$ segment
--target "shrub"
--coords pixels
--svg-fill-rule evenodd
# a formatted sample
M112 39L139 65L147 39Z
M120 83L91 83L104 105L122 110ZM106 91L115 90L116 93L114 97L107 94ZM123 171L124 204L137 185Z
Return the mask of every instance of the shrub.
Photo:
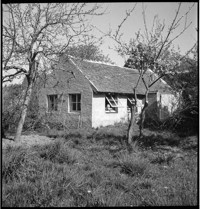
M89 139L93 139L94 133L95 135L96 130L92 128L82 129L82 128L80 129L73 129L66 131L65 138L65 139L76 138Z
M139 155L139 153L135 153L129 154L126 152L127 153L123 153L118 156L118 165L121 169L121 172L131 176L142 176L145 172L148 166L148 162L147 159L141 158Z
M6 181L12 180L18 178L19 178L19 170L24 166L28 159L28 155L25 149L23 149L19 147L14 148L10 147L8 147L3 155L2 166L2 179Z
M158 153L156 157L151 160L151 163L156 164L156 163L160 164L167 163L169 166L169 163L173 160L174 156L174 155L170 153L171 154L163 153Z
M173 133L167 132L168 131L164 131L155 133L150 133L147 135L143 135L143 137L139 138L138 143L140 146L141 147L145 149L154 148L159 145L166 145L173 146L177 146L179 145L181 141L180 137Z
M14 181L19 180L25 179L28 177L33 178L31 177L35 178L40 172L42 168L38 169L38 166L40 166L40 161L37 155L35 152L30 150L31 149L26 149L19 146L17 147L8 146L3 152L2 169L2 179L6 182Z
M53 128L49 130L48 130L46 135L51 138L60 138L65 136L66 135L66 131L60 130L55 129L57 128Z
M198 106L196 105L192 105L192 104L182 109L179 109L175 112L174 112L172 116L163 121L162 125L162 129L169 130L173 131L177 133L181 136L185 137L186 136L190 136L198 133L198 127L199 129L198 122L199 117L198 114Z
M56 163L62 164L63 163L72 164L76 162L75 156L70 153L69 149L65 146L64 142L58 141L54 141L56 142L46 145L44 145L41 149L40 153L40 157L41 157L46 160L50 160L51 162Z

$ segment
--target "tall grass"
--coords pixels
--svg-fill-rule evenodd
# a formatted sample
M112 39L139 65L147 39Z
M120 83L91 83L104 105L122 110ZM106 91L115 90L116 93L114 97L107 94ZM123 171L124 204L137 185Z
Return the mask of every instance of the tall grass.
M74 207L122 206L163 206L176 205L180 206L197 205L197 160L196 151L191 152L187 150L180 149L182 157L177 157L176 153L168 152L158 149L161 145L174 146L178 149L182 147L177 147L182 143L171 143L175 141L173 137L154 133L153 138L151 133L145 135L143 143L138 143L140 147L136 147L132 152L129 151L124 140L126 130L122 126L118 127L110 127L112 126L95 130L83 130L59 133L58 135L54 134L55 141L50 144L34 146L28 149L21 147L9 147L3 151L2 172L2 206L7 207ZM161 138L166 142L162 145Z

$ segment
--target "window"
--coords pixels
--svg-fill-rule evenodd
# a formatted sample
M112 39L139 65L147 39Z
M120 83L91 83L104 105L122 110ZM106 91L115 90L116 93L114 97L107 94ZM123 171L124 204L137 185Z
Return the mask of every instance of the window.
M106 96L105 99L105 111L108 112L116 112L114 113L118 112L118 98L114 96L108 95L110 96Z
M144 105L144 96L141 95L137 95L137 100L136 113L141 113L142 109ZM131 111L131 107L135 102L135 101L134 97L129 96L127 99L127 112L130 113Z
M134 97L128 97L127 100L127 110L129 114L131 111L131 107L135 102L135 101Z
M47 95L48 103L48 112L53 111L57 111L58 109L58 95Z
M80 112L81 110L81 94L69 94L69 111L72 112Z

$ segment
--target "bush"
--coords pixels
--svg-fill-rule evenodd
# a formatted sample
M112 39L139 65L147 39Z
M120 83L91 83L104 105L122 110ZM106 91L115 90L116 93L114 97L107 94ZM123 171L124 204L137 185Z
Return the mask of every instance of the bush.
M3 153L2 168L2 177L3 181L7 182L19 180L22 180L28 177L37 176L41 169L37 169L37 166L41 165L38 157L35 153L30 150L25 149L19 146L17 147L8 146Z
M56 163L63 164L61 163L74 164L76 162L75 153L72 154L70 150L65 146L64 142L58 141L54 141L56 142L46 145L45 145L39 150L42 150L38 153L40 153L40 157L46 160L50 160L51 162Z
M25 149L22 149L19 147L16 148L8 147L5 154L3 154L3 158L2 163L3 161L2 168L2 179L6 181L7 183L7 181L19 178L19 176L18 174L20 169L24 166L28 159L28 155ZM12 154L11 152L12 149Z
M169 163L173 160L174 156L173 154L158 153L158 155L150 161L152 162L150 163L156 164L156 163L160 164L167 163L169 166Z
M199 128L198 124L199 120L198 112L198 107L196 106L190 105L192 106L189 106L184 109L179 109L170 117L165 120L162 124L162 129L167 129L173 131L177 133L181 136L185 137L186 136L196 135L198 132L198 128Z
M126 152L118 155L117 160L118 158L118 162L113 164L119 166L121 168L121 172L125 174L129 175L133 177L134 176L142 176L145 172L148 166L149 162L148 163L147 159L141 158L139 155L139 153L135 154L134 153L130 154L129 154Z
M144 134L139 140L138 138L138 143L141 148L146 149L153 149L157 146L162 145L174 146L178 146L181 142L181 138L174 133L170 133L169 131L160 131L158 132L150 132L146 134ZM146 132L145 130L144 133Z

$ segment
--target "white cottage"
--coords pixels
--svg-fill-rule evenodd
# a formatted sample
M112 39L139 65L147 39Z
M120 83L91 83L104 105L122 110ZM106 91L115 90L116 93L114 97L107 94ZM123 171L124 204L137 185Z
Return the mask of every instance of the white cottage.
M49 74L47 81L42 89L39 97L40 111L41 114L46 114L72 128L85 127L95 127L111 125L115 123L128 120L130 116L130 107L131 103L134 99L133 89L138 79L139 75L137 70L93 61L85 60L69 56L67 57L63 57L61 62L56 68L51 76ZM149 96L149 105L147 115L161 120L170 115L175 107L175 98L169 86L161 79L150 88ZM140 82L137 89L138 104L137 108L137 112L140 113L143 105L145 88L143 82ZM149 70L148 73L154 76L147 76L146 79L156 76L153 72Z

